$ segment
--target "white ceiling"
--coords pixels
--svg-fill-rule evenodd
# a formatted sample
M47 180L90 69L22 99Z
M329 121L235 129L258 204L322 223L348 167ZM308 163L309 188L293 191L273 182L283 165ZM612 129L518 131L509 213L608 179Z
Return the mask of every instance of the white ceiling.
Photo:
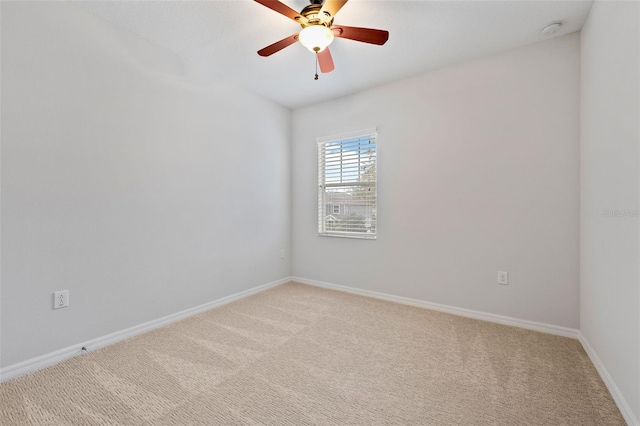
M293 21L251 0L175 1L130 1L75 1L76 5L116 25L124 28L199 64L207 71L220 75L250 90L289 108L294 108L356 92L363 89L442 67L546 39L540 31L547 23L562 20L564 24L557 36L580 30L593 1L378 1L350 0L338 13L334 22L338 24L385 29L390 32L389 40L383 47L337 38L330 47L336 68L332 73L321 74L319 80L314 80L315 56L297 43L269 57L261 57L255 52L264 47L299 31L300 27ZM291 8L298 10L309 4L308 0L282 0Z

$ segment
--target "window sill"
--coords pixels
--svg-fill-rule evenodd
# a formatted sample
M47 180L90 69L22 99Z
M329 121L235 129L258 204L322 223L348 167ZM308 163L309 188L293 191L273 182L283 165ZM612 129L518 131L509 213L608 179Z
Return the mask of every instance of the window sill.
M329 237L346 238L355 239L376 240L378 235L374 234L352 234L330 233L319 233L318 236L323 237Z

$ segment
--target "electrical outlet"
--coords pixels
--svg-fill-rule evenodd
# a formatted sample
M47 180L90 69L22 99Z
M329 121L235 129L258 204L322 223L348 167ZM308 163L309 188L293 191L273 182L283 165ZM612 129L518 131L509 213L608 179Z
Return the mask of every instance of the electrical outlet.
M498 284L503 285L508 285L508 272L502 271L498 271Z
M285 249L281 249L280 254L280 258L283 259L285 258Z
M69 291L67 290L61 290L63 291L58 291L54 292L54 309L58 309L66 307L70 306L69 305Z

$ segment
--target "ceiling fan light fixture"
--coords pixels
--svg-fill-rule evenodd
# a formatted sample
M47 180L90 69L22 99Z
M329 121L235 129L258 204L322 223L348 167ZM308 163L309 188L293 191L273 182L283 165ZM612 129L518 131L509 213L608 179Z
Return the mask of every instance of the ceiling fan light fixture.
M334 35L332 30L326 26L317 24L319 25L311 25L304 28L299 34L299 42L313 53L318 53L322 51L331 44L334 38Z

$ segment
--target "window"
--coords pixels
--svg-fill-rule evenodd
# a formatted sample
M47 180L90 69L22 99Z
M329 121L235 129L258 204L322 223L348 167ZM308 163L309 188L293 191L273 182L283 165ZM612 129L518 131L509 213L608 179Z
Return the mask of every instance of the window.
M364 131L342 136L318 139L319 178L318 229L320 235L375 239L377 223L377 162L376 129Z

